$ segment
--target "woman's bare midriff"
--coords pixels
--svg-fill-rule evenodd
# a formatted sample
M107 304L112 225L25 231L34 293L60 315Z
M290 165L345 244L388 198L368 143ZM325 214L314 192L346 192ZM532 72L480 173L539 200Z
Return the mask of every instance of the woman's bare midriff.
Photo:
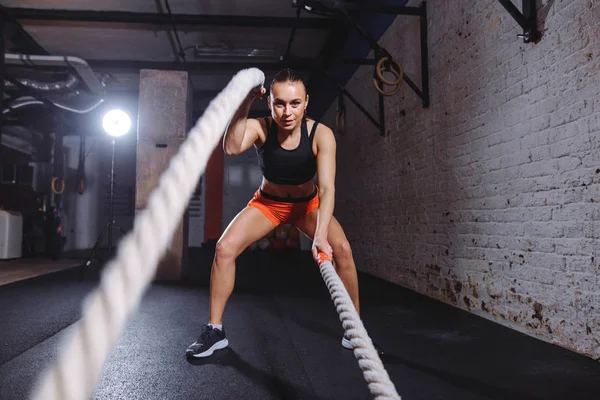
M263 177L260 189L263 191L274 196L288 198L296 198L305 197L309 196L313 194L315 185L312 180L303 184L299 185L285 185L275 184L269 181Z

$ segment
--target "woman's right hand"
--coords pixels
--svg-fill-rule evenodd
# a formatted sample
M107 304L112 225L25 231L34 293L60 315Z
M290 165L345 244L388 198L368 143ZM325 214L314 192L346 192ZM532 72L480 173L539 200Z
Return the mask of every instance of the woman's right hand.
M266 89L265 88L261 86L260 89L254 89L250 91L246 97L246 99L250 101L254 101L257 97L258 98L262 99L263 95L266 93Z

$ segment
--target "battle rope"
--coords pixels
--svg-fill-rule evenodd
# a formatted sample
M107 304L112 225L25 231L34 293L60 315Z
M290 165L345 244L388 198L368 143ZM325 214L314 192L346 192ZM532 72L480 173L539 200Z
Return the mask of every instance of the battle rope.
M333 300L344 328L353 346L353 351L365 378L368 384L369 389L374 396L375 400L396 400L401 399L389 377L372 342L344 286L328 256L321 252L318 258L319 269Z
M265 74L255 67L238 72L221 92L211 102L161 176L158 185L150 194L146 208L135 217L132 231L123 237L115 257L102 270L99 287L86 297L82 305L82 319L76 323L74 331L60 341L57 362L45 371L33 388L31 400L81 400L90 398L103 371L103 365L119 338L127 318L138 306L143 293L153 278L159 261L166 251L199 179L205 168L210 155L219 142L228 122L250 91L264 84ZM383 367L373 346L352 305L348 306L347 294L330 262L322 262L319 267L331 292L344 326L355 347L354 351L371 391L378 399L398 399Z
M160 178L158 186L153 190L148 199L147 207L136 216L132 231L122 238L115 258L109 262L103 270L98 288L86 297L83 303L82 317L73 333L61 342L57 364L51 369L46 370L32 392L32 399L57 400L87 400L94 391L105 361L118 339L127 317L138 305L144 291L154 276L160 258L164 255L179 221L213 150L217 145L230 119L248 93L254 88L264 84L264 72L253 68L238 72L219 95L211 101L203 116L199 119Z

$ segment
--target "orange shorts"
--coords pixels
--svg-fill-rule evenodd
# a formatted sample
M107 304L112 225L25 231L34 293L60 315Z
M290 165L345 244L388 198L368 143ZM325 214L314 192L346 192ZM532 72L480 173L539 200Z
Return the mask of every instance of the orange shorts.
M295 224L300 221L306 216L319 207L319 199L316 186L312 195L301 198L282 198L268 194L259 189L255 194L248 204L248 206L259 209L265 216L277 226L281 224Z

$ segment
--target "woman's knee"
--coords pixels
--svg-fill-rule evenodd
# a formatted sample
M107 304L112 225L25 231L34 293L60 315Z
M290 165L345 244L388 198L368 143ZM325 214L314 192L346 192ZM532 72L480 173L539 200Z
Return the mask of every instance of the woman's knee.
M237 257L241 252L240 247L237 240L231 237L228 236L220 238L216 245L215 255L215 259L217 264L228 264L234 262Z
M348 262L352 260L352 249L349 242L345 240L338 244L334 250L334 256L337 262L341 262L343 263Z

